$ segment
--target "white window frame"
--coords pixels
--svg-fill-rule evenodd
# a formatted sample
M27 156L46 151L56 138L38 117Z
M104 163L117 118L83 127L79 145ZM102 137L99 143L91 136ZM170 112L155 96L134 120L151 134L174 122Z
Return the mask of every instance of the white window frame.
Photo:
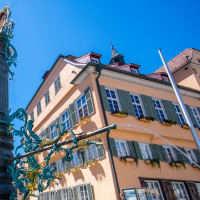
M34 120L34 111L32 111L30 115L30 118L33 122Z
M197 108L193 107L190 107L192 113L196 121L200 128L200 115ZM194 109L196 111L197 115L196 116L192 109ZM198 122L197 118L198 116L199 120Z
M182 115L184 123L185 125L186 121L185 118L181 109L180 105L177 103L173 103L172 102L173 106L175 105L179 107L180 112L177 112L176 109L174 109L178 118L179 121L181 125L183 125L180 121L178 116L177 113Z
M54 86L55 94L58 92L61 87L61 85L60 74L59 74L54 81ZM59 82L59 86L58 88L58 84Z
M169 79L167 77L163 76L162 75L162 80L166 82L169 82Z
M81 196L81 192L80 187L82 187L86 186L87 194L88 199L87 197L88 200L89 198L88 190L87 185L88 184L82 184L77 186L78 194L78 198L79 200L83 200L83 198ZM85 192L84 195L84 200L86 200L85 196ZM92 193L94 192L92 191L91 191Z
M78 154L76 151L74 154L73 152L73 158L71 162L70 163L71 166L80 166ZM78 165L74 165L73 161L75 157L75 155L77 155L77 159Z
M132 94L132 96L137 96L140 102L141 103L133 103L132 101L132 106L133 104L137 106L137 105L141 106L142 110L144 116L146 116L146 114L144 106L142 101L141 96L140 94L132 93L130 93L130 99ZM133 105L133 108L135 111L134 107ZM132 100L132 99L131 98L131 100ZM137 108L137 110L138 110L138 109ZM138 111L138 113L139 113L139 112Z
M52 122L49 127L50 138L53 139L57 136L56 131L56 127L55 122ZM55 137L52 137L52 135L51 126L54 124Z
M42 138L45 137L45 132L44 131L40 133L40 137Z
M121 143L119 142L123 142L124 144L124 145L126 152L127 155L125 156L131 156L130 151L128 145L127 140L124 140L116 138L115 140L114 138L115 142ZM119 144L120 152L121 154L122 152L121 151L121 147ZM120 157L123 156L118 154L119 157ZM118 153L118 151L116 152ZM116 144L115 143L115 145L116 145Z
M57 172L61 171L62 173L64 171L63 167L63 163L61 158L60 160L56 161ZM61 167L61 169L59 169L60 167L59 168L59 163L62 163L60 165Z
M39 101L36 107L37 109L37 116L39 116L42 111L41 106L41 101Z
M187 191L183 182L174 182L172 181L171 183L173 188L173 184L178 184L180 189L180 184L182 184L184 188L186 195L188 199L189 200L190 199L188 195ZM183 194L182 190L180 190L183 197L185 197ZM177 196L177 200L180 200L179 196ZM177 191L176 193L178 194ZM174 188L173 189L174 191Z
M161 108L159 108L155 107L155 104L154 107L156 108L154 109L162 110L164 117L164 119L168 119L168 116L167 115L164 107L161 100L159 99L153 98L153 100L158 101L160 104ZM157 115L158 115L158 114L156 111ZM159 118L159 116L157 117ZM161 119L159 119L159 120L160 120Z
M49 191L49 199L52 200L57 200L56 195L56 190L51 190L53 191ZM54 193L54 199L51 198L51 193Z
M196 156L192 148L185 148L186 154L189 158L195 162L197 162L198 161ZM190 151L192 155L192 157L195 159L193 160L190 155L190 153L188 156L188 151ZM189 160L192 165L194 163Z
M92 144L94 145L90 145L88 149L86 150L85 151L86 160L89 161L87 160L92 160L90 159L89 158L89 150L92 149L91 153L92 151L92 159L95 159L94 158L98 160L99 158L98 152L96 144ZM93 148L96 148L97 158L95 158L95 154L94 153Z
M138 70L133 68L131 68L131 73L136 74L138 74Z
M71 200L69 199L69 188L64 188L62 189L62 200ZM66 198L64 198L64 191L65 191L65 196L66 196ZM66 190L67 190L67 196L66 196ZM68 196L68 197L67 196Z
M42 200L44 200L44 193L39 194L41 195L40 198Z
M140 148L140 145L143 145L147 146L147 149L151 160L153 157L153 156L150 145L149 143L139 142L138 143ZM140 149L141 152L143 159L147 159L149 158L145 158L143 155L141 148Z
M85 95L85 104L82 105L82 100L81 103L81 107L83 114L83 116L81 117L87 116L89 115L88 111L89 112L86 98L85 94L81 94L77 99L77 100L75 100L76 107L75 105L76 109L76 112L79 120L81 118L79 112L80 108L78 108L78 100L81 99L83 95L84 97ZM87 115L85 115L83 111L83 106L86 105L87 109Z
M163 150L165 148L169 148L171 152L173 159L172 161L169 155L169 152L167 152L167 156L165 150L164 151L167 158L168 162L172 162L173 160L176 161L177 159L176 155L172 148L169 146L163 146Z
M45 106L47 106L50 101L50 96L49 89L48 89L45 94L44 96L45 100Z
M99 59L95 58L91 58L91 62L94 63L99 63ZM93 60L96 61L98 62L93 62Z
M69 122L69 117L68 110L65 110L61 115L62 124L63 123L65 123L67 129L70 129L70 121L69 124L69 128L67 125L66 121L68 120ZM63 121L63 115L65 115L65 121ZM68 118L66 118L66 117L65 113L66 115L66 111L68 115Z
M156 188L154 183L156 182L158 185L160 193L160 195L162 199L163 200L164 200L164 199L161 188L159 182L159 181L145 180L145 182L152 182L153 183L153 187L156 195L156 199L158 199L157 192L156 193L157 189L158 188ZM151 188L149 188L149 184L147 184L147 188L149 189L149 193L151 196L152 198L152 195Z
M118 107L119 107L119 111L122 110L119 98L118 94L116 89L107 87L106 86L105 90L111 90L115 92L116 99L114 99L111 97L107 97L107 93L106 92L106 96L108 100L110 99L112 101L112 99L117 101ZM109 103L108 102L108 104L109 104ZM113 104L114 103L112 103L112 104ZM110 109L110 106L109 107ZM114 106L113 107L114 109Z

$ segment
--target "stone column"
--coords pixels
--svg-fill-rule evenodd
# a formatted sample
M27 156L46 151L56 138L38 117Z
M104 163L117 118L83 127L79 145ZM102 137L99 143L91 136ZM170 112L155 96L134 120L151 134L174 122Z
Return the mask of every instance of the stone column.
M3 123L0 122L0 200L5 200L10 199L10 194L14 192L17 196L17 191L15 187L12 183L12 179L11 175L7 171L7 165L8 165L12 164L8 162L8 158L9 159L13 157L13 155L11 151L15 148L14 147L12 143L13 137L11 134L7 134L7 125ZM4 36L1 32L0 34L0 120L4 121L6 120L5 111L9 109L9 102L8 85L9 73L8 68L6 62L5 54L1 52L5 52L6 44L6 39L2 36Z

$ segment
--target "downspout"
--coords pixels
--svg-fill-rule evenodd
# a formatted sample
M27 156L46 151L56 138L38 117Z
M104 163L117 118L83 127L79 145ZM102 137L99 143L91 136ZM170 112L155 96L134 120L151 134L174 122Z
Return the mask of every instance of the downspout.
M108 151L111 163L111 165L114 177L116 188L117 186L117 190L118 194L120 194L120 190L118 181L116 172L113 159L111 151L111 145L110 147L109 137L110 131L108 130L106 134L107 141L108 147ZM103 104L103 101L102 96L100 90L99 82L98 80L101 75L102 65L100 62L99 65L97 65L95 69L98 73L99 71L98 77L97 75L96 82L97 86L100 99L102 109L105 122L105 125L108 126L108 123L105 111Z

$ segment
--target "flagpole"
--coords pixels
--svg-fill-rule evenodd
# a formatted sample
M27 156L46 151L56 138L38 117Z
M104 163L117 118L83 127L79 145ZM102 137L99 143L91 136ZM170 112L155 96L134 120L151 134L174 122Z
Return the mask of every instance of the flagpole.
M162 54L161 49L158 50L158 51L162 60L163 63L166 70L171 83L175 93L180 105L182 110L187 123L189 126L192 133L194 139L198 148L198 149L200 153L200 141L194 126L187 110L180 93L176 84L172 75L171 71L170 71L168 66Z

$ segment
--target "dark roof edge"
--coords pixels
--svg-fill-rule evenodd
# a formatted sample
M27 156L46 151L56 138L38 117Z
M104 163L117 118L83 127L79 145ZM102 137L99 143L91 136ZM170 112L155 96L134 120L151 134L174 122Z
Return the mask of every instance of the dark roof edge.
M57 62L60 58L64 58L65 56L60 54L58 57L49 71L48 75L47 75L40 85L39 87L30 101L26 108L26 111L27 109L33 100L39 90L42 86L45 81L53 69Z
M120 73L131 76L139 78L146 80L147 80L159 83L165 85L171 86L171 83L170 83L160 80L145 76L146 75L135 74L128 72L113 68L107 67L106 65L102 65L104 69ZM74 83L88 67L89 66L96 66L99 64L89 63L77 74L77 76L69 83L73 84L74 84ZM200 91L198 90L193 89L191 88L178 85L177 84L178 88L182 89L196 93L200 94Z

